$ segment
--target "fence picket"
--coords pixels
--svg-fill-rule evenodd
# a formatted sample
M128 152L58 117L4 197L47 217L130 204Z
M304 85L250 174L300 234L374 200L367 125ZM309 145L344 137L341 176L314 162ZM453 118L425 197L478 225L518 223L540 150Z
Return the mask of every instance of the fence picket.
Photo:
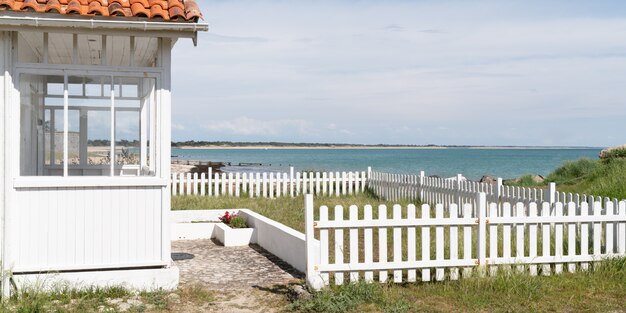
M198 181L198 173L196 172L194 173L193 174L192 192L193 195L197 195L199 190Z
M602 227L602 223L598 222L593 223L593 253L594 259L598 259L601 254ZM602 204L599 200L593 203L593 215L598 216L602 214Z
M554 227L555 233L555 244L554 255L559 258L563 258L563 223L557 222ZM562 217L564 212L563 211L563 203L559 202L555 204L555 217ZM558 262L555 266L555 274L561 274L563 270L563 264Z
M537 233L538 227L536 223L529 224L529 258L533 258L537 257ZM532 201L529 205L529 217L538 217L538 212L537 203ZM531 276L536 276L538 271L537 270L537 265L529 265L529 272Z
M316 172L315 175L315 193L316 195L320 195L321 193L321 187L320 172Z
M235 174L235 197L240 197L240 189L241 177L239 172L238 172L236 173Z
M187 189L185 188L186 184L186 180L185 177L186 177L185 173L180 173L179 176L179 191L180 195L186 195L187 193L186 194Z
M365 228L364 231L364 261L367 265L373 263L373 228ZM364 208L364 216L363 220L368 221L372 221L372 206L367 204ZM373 271L365 271L364 276L364 280L369 283L373 281Z
M580 226L581 230L580 239L581 248L580 255L587 256L589 252L588 242L589 230L589 223L581 223ZM583 201L580 208L580 216L584 217L589 214L589 203ZM582 271L586 271L589 267L589 263L583 262L580 266Z
M421 257L422 261L426 261L430 260L430 227L424 225L421 230L422 244L422 250ZM428 220L430 216L430 206L427 204L422 205L421 219ZM426 268L422 270L422 281L430 281L430 269Z
M463 226L463 233L464 231L463 238L464 242L463 247L464 250L463 257L466 260L472 260L471 250L472 251L472 226ZM469 204L464 204L463 211L463 218L472 218L472 209L473 211L472 205L468 203ZM471 267L465 267L463 270L464 277L471 275L472 269Z
M334 250L335 252L335 264L344 264L344 240L343 229L339 228L335 230L334 238L335 246ZM334 221L343 221L343 207L338 204L335 208L335 216ZM344 278L344 274L340 272L335 272L335 285L342 285Z
M320 229L319 235L320 241L320 265L329 265L329 246L328 229ZM319 218L320 222L324 222L328 221L328 207L323 205L320 209L320 213ZM325 285L329 285L329 277L328 273L321 273L321 277Z
M214 176L214 194L215 196L219 196L220 194L219 186L220 182L219 177L219 173L215 173Z
M416 227L407 227L407 257L409 262L413 262L416 261ZM407 219L412 220L416 220L416 208L414 204L409 204L407 208ZM416 282L416 269L409 269L407 272L407 282Z
M525 235L524 231L525 225L519 222L516 226L516 256L519 260L524 257L524 251ZM524 203L518 202L516 205L516 216L521 219L523 219L525 215L525 208ZM518 272L524 272L524 265L518 265L517 268Z
M209 197L213 196L213 186L212 188L213 177L212 168L210 167L208 168L207 179L207 194Z
M352 228L349 230L350 258L350 264L359 264L359 250L358 246L359 238L359 232L358 228ZM349 219L354 222L358 221L358 207L355 205L351 205L349 208ZM350 273L350 282L355 283L353 282L358 282L359 278L359 272L354 271Z
M178 184L176 176L177 178L177 175L176 174L172 174L171 176L172 186L171 184L172 195L175 196L176 196L178 192L177 188Z
M402 262L402 227L393 227L393 261L397 263ZM401 221L402 218L401 213L401 209L402 209L400 205L397 204L393 206L393 221ZM393 279L396 284L402 282L402 270L395 270L393 273Z
M568 256L572 257L576 255L576 223L572 222L569 222L567 228L568 226ZM571 217L576 216L576 209L578 204L574 202L568 202L568 211L567 215ZM574 273L576 269L576 263L568 263L568 270L570 273Z
M222 173L221 176L221 194L224 195L231 195L228 193L227 184L227 177L225 173Z
M502 241L503 251L503 258L511 258L511 224L503 224L502 230L503 229ZM511 205L509 202L503 203L502 214L503 217L511 217ZM510 268L508 266L504 268L507 270Z
M387 231L386 227L378 227L379 255L379 262L383 263L387 262L388 258L387 249ZM383 223L387 218L387 209L385 205L379 205L378 210L378 220ZM381 270L379 273L379 281L382 283L388 282L387 281L388 274L386 270Z
M622 221L617 224L617 234L618 232L617 241L617 253L622 254L626 253L626 222ZM618 207L618 214L621 218L626 216L626 201L620 201Z
M449 229L450 239L450 260L459 260L458 253L458 226L452 224ZM450 214L449 218L458 218L459 216L458 210L459 206L455 203L450 205ZM459 280L459 268L454 267L450 269L450 280Z
M545 221L542 225L542 254L545 258L551 256L551 243L550 245L551 237L551 224ZM551 204L545 201L542 205L542 211L541 215L544 217L550 216ZM544 264L542 269L542 273L545 277L550 275L550 264Z
M444 261L444 227L441 225L437 226L435 231L436 235L436 260L440 262ZM439 221L443 220L444 216L444 208L443 204L437 204L435 210L435 218ZM438 281L442 281L444 278L444 268L436 268L435 273L435 279Z

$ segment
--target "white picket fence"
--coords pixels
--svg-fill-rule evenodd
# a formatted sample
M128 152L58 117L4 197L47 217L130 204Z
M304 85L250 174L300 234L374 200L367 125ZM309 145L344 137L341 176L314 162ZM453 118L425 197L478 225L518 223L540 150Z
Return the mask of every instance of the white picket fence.
M338 172L297 172L291 167L289 173L238 173L213 173L211 168L205 173L189 173L173 174L171 178L172 195L197 195L214 197L221 196L232 196L239 197L245 194L252 198L274 198L284 196L297 196L308 193L318 195L349 195L361 193L365 190L370 171Z
M329 208L324 205L315 210L312 195L306 195L305 204L307 259L307 281L312 288L319 289L331 283L341 285L347 280L354 282L361 280L386 282L391 274L394 283L451 279L456 280L473 274L486 275L496 275L499 270L514 270L534 275L546 275L589 270L597 262L607 258L626 255L626 201L615 202L570 202L515 204L503 203L500 210L498 203L488 202L487 194L480 192L476 197L475 204L467 203L460 207L452 202L447 210L443 204L423 204L419 213L415 205L404 207L393 205L391 219L386 206L380 205L374 218L372 206L359 207L350 205L348 219L344 218L344 208L340 206L334 207L334 219L329 218ZM319 214L319 220L313 220L317 209ZM315 239L315 231L319 231L319 241ZM349 245L344 246L345 239Z
M592 195L557 192L555 183L549 183L545 189L539 188L508 186L504 186L501 178L497 178L495 184L483 183L464 180L463 176L459 174L452 178L427 177L422 170L419 175L411 175L376 172L371 172L371 177L368 181L368 188L375 194L385 200L398 201L402 199L414 200L419 199L424 203L432 205L443 204L445 208L449 208L451 204L470 203L476 205L476 194L485 192L488 202L507 203L514 205L519 202L524 203L526 207L530 203L539 204L543 202L548 202L552 204L559 202L565 203L574 202L578 207L583 201L588 203L612 201L617 204L618 199L610 199Z

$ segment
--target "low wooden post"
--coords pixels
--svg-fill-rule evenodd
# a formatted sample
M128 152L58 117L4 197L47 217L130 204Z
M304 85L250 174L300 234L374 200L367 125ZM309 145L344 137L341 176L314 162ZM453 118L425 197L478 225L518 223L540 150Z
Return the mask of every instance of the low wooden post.
M306 250L306 258L307 262L306 273L306 280L309 287L315 290L319 290L325 285L318 268L320 258L319 251L315 252L314 223L314 210L313 195L308 193L305 197L305 228Z

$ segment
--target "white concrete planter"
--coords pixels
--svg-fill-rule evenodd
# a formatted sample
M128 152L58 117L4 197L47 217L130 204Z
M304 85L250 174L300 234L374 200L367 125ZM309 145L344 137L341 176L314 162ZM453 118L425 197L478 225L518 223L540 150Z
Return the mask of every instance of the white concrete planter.
M223 223L217 223L214 228L214 235L217 240L227 247L236 246L244 246L249 245L252 241L254 230L253 228L242 228L236 229L229 226Z

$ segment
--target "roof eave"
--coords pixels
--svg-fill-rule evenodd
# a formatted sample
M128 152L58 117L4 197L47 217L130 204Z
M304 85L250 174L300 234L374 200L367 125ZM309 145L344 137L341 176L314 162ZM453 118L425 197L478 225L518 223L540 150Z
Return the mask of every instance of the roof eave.
M208 31L208 24L204 23L167 21L150 21L149 19L131 18L101 17L87 17L75 15L70 16L59 14L27 12L15 12L5 11L0 13L0 30L8 30L17 31L32 28L42 31L41 27L53 30L58 30L66 32L71 31L102 32L104 31L140 33L149 33L160 37L195 38L198 31Z

